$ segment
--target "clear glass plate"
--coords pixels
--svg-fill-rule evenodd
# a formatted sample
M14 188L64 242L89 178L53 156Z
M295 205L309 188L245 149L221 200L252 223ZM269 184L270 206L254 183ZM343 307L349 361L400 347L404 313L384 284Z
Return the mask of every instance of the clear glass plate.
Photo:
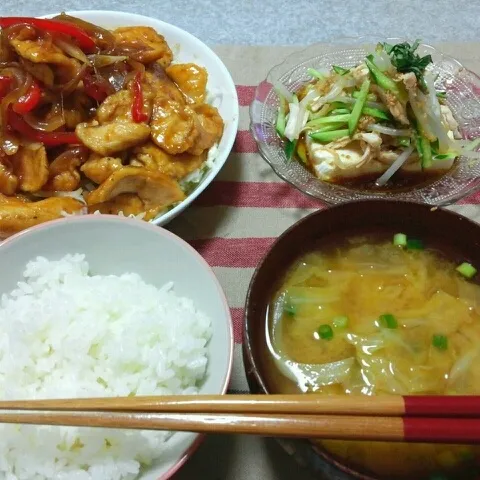
M458 158L451 170L435 181L405 190L379 192L372 190L354 189L321 181L296 161L289 161L284 152L282 142L275 131L275 127L278 105L278 98L273 88L274 83L283 83L289 91L293 92L309 81L308 68L331 68L332 64L348 68L359 64L378 42L399 43L405 39L370 36L365 37L341 39L329 44L315 44L302 51L290 55L285 61L271 69L266 79L257 87L254 100L250 107L251 129L261 155L279 176L304 193L330 204L363 199L393 199L426 203L434 205L448 205L475 192L480 189L480 162L463 156ZM473 139L480 136L480 77L463 67L460 62L429 45L421 44L418 49L420 55L431 54L433 61L432 71L438 75L435 86L439 89L447 91L447 103L459 124L459 129L464 139Z

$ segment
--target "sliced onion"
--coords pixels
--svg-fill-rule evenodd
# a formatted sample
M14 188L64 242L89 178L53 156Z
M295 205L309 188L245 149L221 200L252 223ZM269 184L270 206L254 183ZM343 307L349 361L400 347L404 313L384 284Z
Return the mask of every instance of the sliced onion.
M288 103L292 103L293 101L293 94L281 83L279 82L274 84L274 90L275 90L277 94L285 98Z
M381 51L377 51L373 54L374 58L374 62L381 71L386 71L392 68L393 66L390 59L389 55L382 49Z
M397 129L380 125L376 124L368 125L368 129L376 132L391 136L409 136L411 135L411 131L407 129Z
M87 65L83 64L75 76L70 81L65 84L61 85L55 87L54 90L62 93L65 95L67 95L74 91L78 85L83 79L87 71Z
M56 20L61 21L68 23L73 24L81 28L94 38L96 45L102 50L109 51L114 48L115 42L115 38L113 34L109 31L103 28L75 17L67 15L64 13L53 18Z
M119 62L123 62L129 58L127 56L123 56L95 54L96 55L88 55L88 59L92 65L96 68L101 68L112 65Z
M412 153L414 148L413 146L410 146L399 155L399 156L392 164L384 173L381 177L379 177L375 183L378 187L384 186L397 171L407 160Z
M319 110L324 104L329 102L333 100L338 97L341 93L343 89L343 85L342 85L337 82L332 87L330 91L324 96L317 99L316 99L315 103L311 104L311 110L315 112Z
M53 40L56 46L60 48L63 52L79 61L83 64L90 64L90 61L81 49L70 41L65 39L60 36L55 36Z
M480 159L480 152L476 151L461 150L460 155L464 156L468 158L476 159Z
M61 112L57 113L52 117L47 120L41 120L36 117L33 113L29 112L29 113L23 115L24 120L34 129L47 132L51 132L59 129L65 124L65 120L64 116Z

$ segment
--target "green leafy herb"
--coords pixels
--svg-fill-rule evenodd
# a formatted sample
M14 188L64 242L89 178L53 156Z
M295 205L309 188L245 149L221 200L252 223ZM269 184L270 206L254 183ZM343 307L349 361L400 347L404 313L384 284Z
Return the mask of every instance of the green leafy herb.
M406 235L402 233L398 233L394 235L393 240L393 244L396 246L406 247L407 245L407 235Z
M408 42L392 45L385 43L383 45L384 50L389 54L392 64L399 72L404 73L410 72L414 73L419 83L425 91L428 90L423 77L426 67L433 62L431 55L426 55L422 57L416 53L415 53L421 41L417 40L411 46Z

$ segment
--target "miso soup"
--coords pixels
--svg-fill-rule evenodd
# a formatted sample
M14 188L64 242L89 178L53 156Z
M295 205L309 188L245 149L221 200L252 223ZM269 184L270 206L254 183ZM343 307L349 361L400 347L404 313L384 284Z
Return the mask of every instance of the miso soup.
M291 266L279 285L269 307L267 331L269 344L268 361L271 365L270 391L290 393L301 391L310 394L378 395L385 394L413 395L418 394L480 394L480 286L475 282L474 269L469 267L463 276L456 268L465 260L440 245L427 239L410 238L407 232L393 241L395 231L362 234L353 234L345 238L335 237L306 253ZM320 441L321 445L332 454L358 470L387 479L432 479L439 473L452 480L475 478L475 465L480 452L480 447L471 446L341 441Z

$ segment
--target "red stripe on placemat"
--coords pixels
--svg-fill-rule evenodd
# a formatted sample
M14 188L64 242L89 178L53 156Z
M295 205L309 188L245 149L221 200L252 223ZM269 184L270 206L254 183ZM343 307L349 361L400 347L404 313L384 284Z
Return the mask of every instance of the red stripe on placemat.
M257 153L257 146L255 141L251 133L247 130L237 131L236 139L233 147L233 151L237 153Z
M238 97L239 105L242 106L249 106L252 102L254 98L255 94L255 90L256 88L255 86L251 86L237 85L236 88Z
M285 182L244 182L222 181L214 181L202 194L195 202L195 206L217 206L221 205L225 206L267 208L320 208L324 205L319 201L309 197Z
M241 344L243 340L243 324L244 308L230 308L232 318L234 338L235 343Z
M478 192L474 194L467 197L463 199L458 202L460 204L479 204L480 202L480 192Z
M189 242L204 258L212 267L251 268L255 267L276 238L216 238L201 240L193 240Z

